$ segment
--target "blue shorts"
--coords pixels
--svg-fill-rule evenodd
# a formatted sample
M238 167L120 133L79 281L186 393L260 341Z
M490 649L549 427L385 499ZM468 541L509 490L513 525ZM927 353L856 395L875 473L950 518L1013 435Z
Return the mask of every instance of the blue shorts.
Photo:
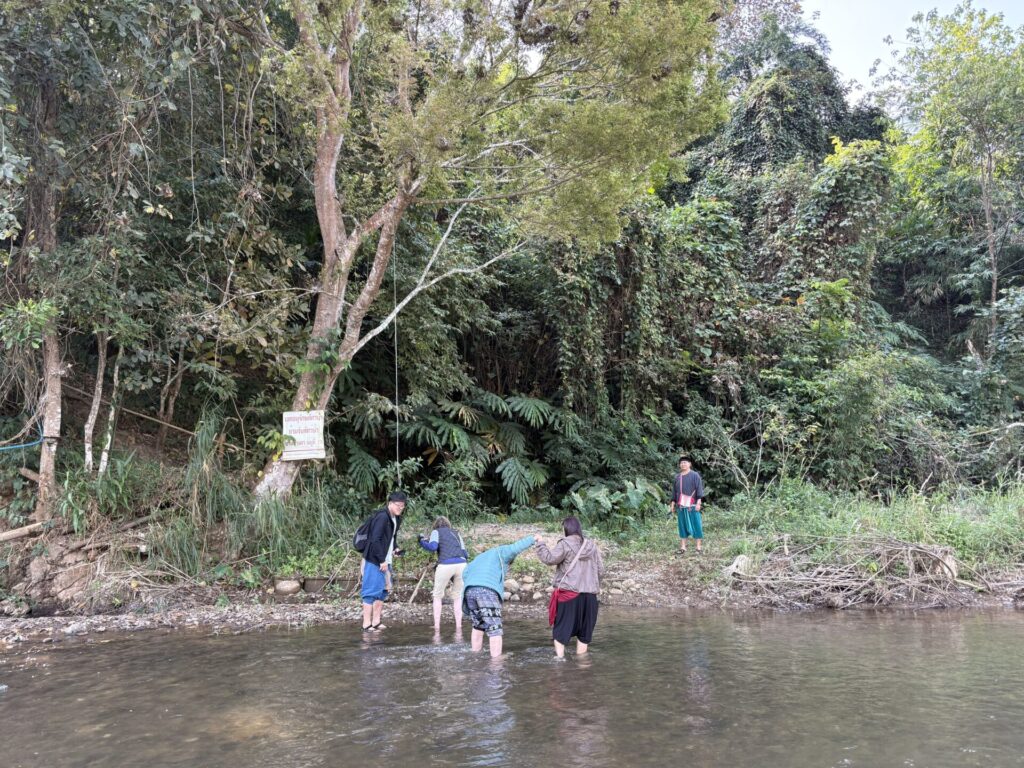
M695 539L703 539L701 513L694 507L677 507L677 518L679 534L679 539L685 539L692 536Z
M378 566L364 560L363 564L361 592L362 602L366 604L371 604L376 601L386 600L388 595L386 575Z

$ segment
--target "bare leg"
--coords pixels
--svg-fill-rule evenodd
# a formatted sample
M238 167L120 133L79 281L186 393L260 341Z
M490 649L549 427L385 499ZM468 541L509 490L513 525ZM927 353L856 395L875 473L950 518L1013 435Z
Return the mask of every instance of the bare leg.
M372 624L376 626L381 624L382 616L383 601L378 600L373 602L372 611L372 615L373 619Z
M434 626L435 632L439 632L441 628L442 604L442 599L434 598L433 601L433 610Z
M482 650L484 633L482 630L478 630L474 628L471 633L471 651L478 652Z
M373 604L364 602L362 605L362 625L363 629L369 628L372 624L372 614Z
M564 658L565 649L565 645L554 639L553 641L556 657L560 658Z
M702 548L702 539L695 539L696 549L696 551L700 552Z
M502 654L503 640L503 636L497 636L495 637L489 637L489 644L490 656L493 658L500 656Z
M577 638L577 642L576 651L577 655L583 655L588 653L588 644L581 641Z
M457 596L454 602L453 606L456 628L457 632L461 634L463 616L461 596Z
M685 552L687 549L687 540L685 539L680 539L680 551Z

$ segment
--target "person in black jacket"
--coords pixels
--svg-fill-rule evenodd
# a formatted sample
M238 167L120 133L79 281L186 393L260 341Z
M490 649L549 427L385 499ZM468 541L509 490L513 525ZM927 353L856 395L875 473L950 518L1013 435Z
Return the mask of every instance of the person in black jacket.
M397 548L398 533L401 522L401 517L407 502L407 495L399 490L389 494L387 506L376 510L371 519L362 568L362 581L361 594L363 606L363 616L362 627L363 631L379 631L386 627L381 623L383 603L387 596L391 585L391 566L393 556L401 551Z

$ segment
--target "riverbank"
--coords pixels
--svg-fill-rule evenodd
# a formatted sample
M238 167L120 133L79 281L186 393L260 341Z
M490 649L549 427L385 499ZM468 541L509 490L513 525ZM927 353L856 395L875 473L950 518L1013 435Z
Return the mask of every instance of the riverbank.
M875 535L827 542L787 537L760 555L734 553L750 546L750 539L708 538L704 553L679 554L667 521L658 521L629 537L597 536L608 564L601 595L603 605L648 609L792 610L858 608L1011 608L1024 606L1024 573L1018 568L992 568L981 571L961 563L947 547L903 542ZM226 582L209 583L187 578L161 582L146 578L144 565L134 570L98 570L85 589L94 596L107 596L88 604L96 608L55 610L56 606L37 606L30 616L27 604L7 597L0 609L16 615L0 616L0 649L89 639L105 634L154 630L196 629L215 634L234 634L280 627L300 628L329 623L360 622L360 603L357 593L358 559L352 556L321 593L281 595L269 583L246 589ZM399 559L397 585L385 613L386 624L431 623L430 560L421 550ZM550 596L550 572L529 549L514 562L507 581L506 612L510 616L543 619ZM533 534L553 537L550 525L488 523L464 529L471 546L476 551ZM445 604L445 621L450 624L451 608Z

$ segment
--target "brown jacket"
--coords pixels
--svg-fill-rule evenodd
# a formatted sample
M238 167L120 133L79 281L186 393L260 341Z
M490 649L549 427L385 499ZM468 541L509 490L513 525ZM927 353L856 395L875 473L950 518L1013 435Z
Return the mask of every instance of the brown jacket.
M552 584L557 588L571 591L597 594L600 590L600 578L604 575L605 568L600 551L592 539L583 540L580 536L574 535L560 539L551 549L539 542L535 547L539 559L546 565L557 565ZM572 564L582 544L584 548L577 562Z

